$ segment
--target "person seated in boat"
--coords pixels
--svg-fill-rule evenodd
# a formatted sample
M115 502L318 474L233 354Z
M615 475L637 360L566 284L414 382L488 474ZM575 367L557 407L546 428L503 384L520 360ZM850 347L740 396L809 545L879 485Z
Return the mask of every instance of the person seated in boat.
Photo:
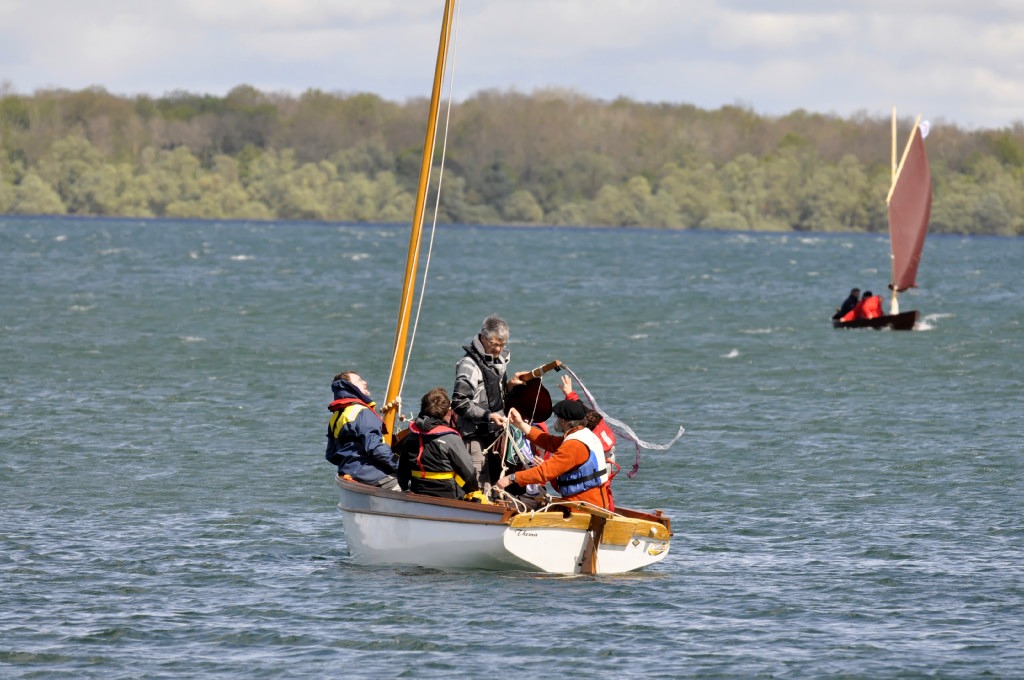
M863 318L868 319L873 319L881 317L884 315L882 296L873 294L871 291L866 291L860 304Z
M855 308L859 301L860 297L860 288L852 288L849 295L833 315L831 319L835 320L840 319Z
M447 392L441 387L435 387L422 396L419 415L409 428L411 433L397 447L399 454L397 478L403 490L431 496L460 499L468 495L472 497L481 496L475 470L467 449L458 432L450 424L451 402Z
M861 319L873 319L883 316L883 302L881 296L875 295L870 291L865 291L863 296L854 309L849 312L839 320L845 322Z
M339 475L348 475L357 481L377 486L387 490L399 491L400 487L394 474L397 470L397 460L392 450L383 439L384 423L376 411L366 381L354 371L346 371L336 375L331 385L334 398L328 408L331 413L327 433L328 442L325 457L328 461L337 466Z
M581 402L565 399L555 404L552 409L556 417L555 430L562 433L561 437L545 433L524 420L514 408L510 409L508 417L511 424L523 432L527 440L552 453L547 459L533 467L501 477L494 485L503 490L511 484L523 485L552 483L565 500L586 502L605 509L612 509L609 491L610 477L601 442L594 433L585 426L588 409Z
M452 407L458 418L458 428L470 454L481 490L486 494L500 469L500 457L486 455L505 426L505 399L509 388L521 384L520 373L509 379L507 373L511 354L507 346L510 333L508 324L498 316L488 316L483 322L479 333L463 347L465 354L456 364L456 375L451 397Z
M616 438L614 433L604 420L603 416L597 410L588 410L585 426L596 434L601 442L604 450L606 460L610 463L614 461ZM572 381L570 375L562 375L561 380L561 389L567 400L580 401L578 394L573 390Z

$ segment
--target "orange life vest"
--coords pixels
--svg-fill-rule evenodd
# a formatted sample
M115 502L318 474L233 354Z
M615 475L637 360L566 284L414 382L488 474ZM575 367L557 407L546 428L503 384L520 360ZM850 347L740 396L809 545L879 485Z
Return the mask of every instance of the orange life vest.
M882 303L882 296L874 295L861 302L863 318L868 319L880 318L879 317L883 316Z
M873 319L883 316L882 303L882 297L877 295L873 295L859 301L857 305L840 319L841 322L847 322L858 319Z

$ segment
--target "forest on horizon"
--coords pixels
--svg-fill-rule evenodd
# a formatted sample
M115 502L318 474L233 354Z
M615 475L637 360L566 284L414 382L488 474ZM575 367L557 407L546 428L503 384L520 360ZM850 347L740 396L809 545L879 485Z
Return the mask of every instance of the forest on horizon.
M547 89L526 93L486 90L452 106L439 218L444 223L500 225L625 226L769 231L878 232L887 230L885 199L890 183L891 119L861 114L847 118L798 110L783 116L763 116L739 105L706 110L687 104L645 103L622 98L607 102L566 90ZM7 82L0 85L0 214L377 222L411 221L429 104L424 97L395 103L373 94L308 91L296 96L238 86L223 97L180 91L160 97L114 95L99 87L18 94ZM925 143L933 175L932 233L1018 236L1024 233L1024 122L1002 129L966 130L935 120ZM914 120L899 119L900 154Z

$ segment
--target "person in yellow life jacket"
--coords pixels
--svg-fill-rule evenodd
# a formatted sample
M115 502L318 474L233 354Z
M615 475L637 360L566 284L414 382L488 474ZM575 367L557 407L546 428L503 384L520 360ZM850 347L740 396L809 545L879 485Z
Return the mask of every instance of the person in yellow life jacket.
M393 451L383 439L384 423L375 409L366 381L354 371L345 371L335 376L332 385L334 399L327 408L331 413L327 431L328 444L325 453L325 458L337 467L339 475L348 475L357 481L377 486L387 490L400 491L399 485L393 474L397 468Z
M878 318L884 315L883 308L883 302L881 296L875 295L870 291L865 291L864 295L853 310L841 317L840 321L845 322L860 319L871 319Z
M466 446L457 430L450 426L451 401L446 391L440 387L435 387L422 396L419 415L410 426L410 435L405 437L397 447L399 455L397 478L403 490L431 496L460 499L478 492L479 486L475 468Z

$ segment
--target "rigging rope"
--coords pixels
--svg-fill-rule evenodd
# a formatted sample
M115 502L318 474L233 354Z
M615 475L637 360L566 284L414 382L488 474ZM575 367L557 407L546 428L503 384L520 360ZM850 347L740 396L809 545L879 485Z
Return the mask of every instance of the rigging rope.
M640 439L628 425L610 416L599 407L595 399L583 382L568 366L562 364L561 368L565 370L576 380L587 399L592 409L598 412L612 428L616 432L634 443L636 450L636 457L633 467L627 474L627 478L634 478L640 466L640 449L666 450L684 434L685 428L680 426L676 435L667 444L653 444Z

